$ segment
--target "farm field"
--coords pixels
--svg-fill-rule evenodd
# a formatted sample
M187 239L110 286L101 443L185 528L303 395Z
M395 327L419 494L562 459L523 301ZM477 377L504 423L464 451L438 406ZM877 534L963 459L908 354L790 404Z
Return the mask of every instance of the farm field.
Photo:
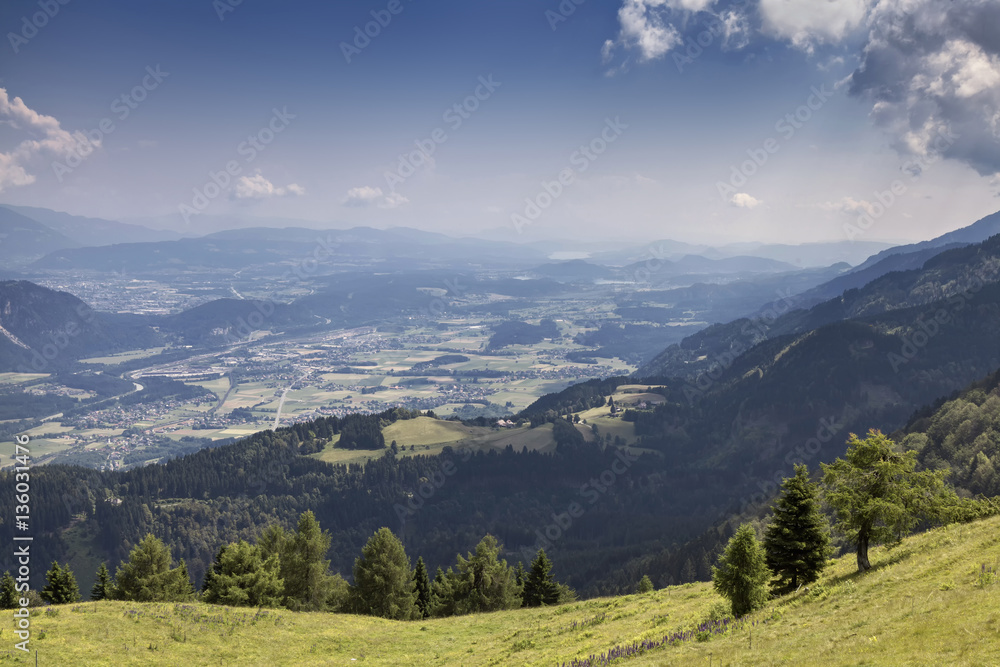
M330 415L379 412L399 406L422 411L432 409L439 416L512 415L542 396L590 378L630 373L635 368L617 359L603 359L599 365L569 362L564 355L580 348L569 336L584 329L560 320L561 337L531 345L510 345L500 351L485 351L489 333L485 321L474 318L453 318L433 327L408 327L404 335L380 333L370 326L274 340L265 336L252 337L228 349L196 354L187 359L137 368L136 364L166 349L152 348L87 359L85 364L130 365L124 377L144 387L151 382L143 378L160 375L212 393L204 398L131 405L125 410L110 409L94 416L99 428L75 426L55 419L30 429L36 446L36 463L44 464L69 451L95 450L118 445L124 433L138 431L150 436L207 441L241 437L266 429ZM448 444L461 443L476 447L513 446L543 449L552 446L550 434L524 431L493 434L408 434L392 438L432 454ZM629 441L635 438L629 426L612 419L598 426ZM46 376L11 373L0 375L0 384L14 387ZM358 454L345 454L328 447L320 456L336 462L358 460ZM13 453L13 441L0 442L0 456ZM232 419L234 410L249 410Z

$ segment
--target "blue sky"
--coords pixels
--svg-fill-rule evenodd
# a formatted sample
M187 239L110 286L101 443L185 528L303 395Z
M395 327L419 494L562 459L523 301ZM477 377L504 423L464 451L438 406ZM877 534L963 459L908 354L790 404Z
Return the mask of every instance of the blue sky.
M137 3L11 0L0 7L0 201L196 230L207 216L304 219L316 225L408 226L450 233L527 240L568 237L643 241L662 238L719 243L729 241L918 240L960 227L1000 208L1000 40L981 28L1000 17L996 0L943 3L926 0L591 0L388 0L329 3L210 0Z

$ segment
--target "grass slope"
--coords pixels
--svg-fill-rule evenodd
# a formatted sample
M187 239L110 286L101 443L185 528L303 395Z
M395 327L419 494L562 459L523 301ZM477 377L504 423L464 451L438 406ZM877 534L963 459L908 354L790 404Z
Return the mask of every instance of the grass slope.
M39 664L132 665L218 664L223 665L553 665L601 653L613 647L694 628L719 600L707 582L663 589L650 594L588 600L564 606L410 622L396 622L358 616L231 608L199 604L83 603L34 612L32 649L38 648ZM1000 665L1000 583L996 575L983 577L982 568L1000 569L1000 516L977 523L940 528L908 539L894 549L879 548L872 552L873 571L858 576L853 555L837 559L815 586L769 604L740 627L702 642L691 640L660 648L614 664L630 665L785 665ZM27 664L33 657L1 658Z

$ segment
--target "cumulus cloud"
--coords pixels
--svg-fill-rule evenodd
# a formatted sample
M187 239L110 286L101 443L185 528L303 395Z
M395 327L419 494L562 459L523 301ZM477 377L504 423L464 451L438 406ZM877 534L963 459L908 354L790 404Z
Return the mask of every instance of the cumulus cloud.
M942 0L746 0L737 4L719 0L623 0L618 14L620 29L616 38L605 43L603 53L608 64L617 50L627 54L620 71L631 61L652 62L673 51L675 60L684 57L681 47L707 28L721 50L743 49L754 39L763 38L789 43L812 55L821 44L831 50L816 65L825 72L855 60L859 63L846 82L852 95L870 102L872 121L887 134L895 150L912 159L904 168L913 175L938 158L949 158L966 163L985 176L1000 174L1000 29L1000 2L996 0L963 0L955 3ZM865 46L851 55L844 47L860 42Z
M874 122L888 133L896 150L915 157L945 157L963 161L985 176L1000 172L1000 143L997 132L1000 121L1000 35L995 28L1000 22L1000 4L993 0L966 0L946 3L935 0L880 0L873 11L869 39L860 65L851 77L850 93L870 100Z
M616 46L638 50L640 61L654 60L663 56L682 41L679 32L669 21L672 10L671 3L666 0L626 0L618 13L620 31L616 40L606 40L603 49L603 54L606 61L611 58ZM702 4L697 0L687 0L696 4ZM682 5L685 0L678 0Z
M363 186L349 189L343 202L343 206L361 208L375 206L382 209L394 209L410 201L404 196L395 192L384 193L380 187Z
M852 31L863 24L873 0L760 0L759 7L763 30L774 37L789 41L794 45L812 53L816 44L838 42Z
M876 215L876 209L874 204L866 200L857 200L851 197L847 196L836 202L826 202L819 204L819 208L827 211L836 212L852 215L861 212L871 215Z
M720 0L625 0L618 13L620 30L615 39L606 40L601 52L606 65L610 63L619 49L627 53L635 53L639 63L657 60L684 44L684 34L709 32L713 40L719 39L719 48L726 50L742 49L750 42L751 29L748 16L742 8L732 8L718 11L714 8ZM695 22L694 17L700 13L705 20ZM624 69L628 62L627 58L618 69Z
M277 187L267 179L257 170L253 176L242 176L236 183L233 193L233 199L265 199L273 197L292 196L300 196L305 194L305 188L293 183L283 187Z
M9 98L7 89L0 87L0 122L30 136L8 152L0 152L0 192L11 187L24 186L35 182L37 177L28 171L32 163L43 157L56 161L71 158L81 159L100 146L100 141L91 141L81 132L70 132L62 128L59 121L54 117L41 114L29 108L20 97Z
M752 209L764 202L750 195L749 193L735 193L730 200L731 203L740 208Z

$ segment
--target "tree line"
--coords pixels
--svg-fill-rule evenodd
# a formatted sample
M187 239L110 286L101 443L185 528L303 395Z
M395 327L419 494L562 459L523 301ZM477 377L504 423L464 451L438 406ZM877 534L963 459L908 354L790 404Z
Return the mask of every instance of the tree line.
M173 566L168 546L149 533L132 550L113 576L102 562L90 593L90 600L122 600L140 602L175 602L199 599L207 603L233 606L282 607L297 611L322 611L352 613L404 620L559 604L577 599L574 590L554 580L550 558L540 549L526 572L521 561L514 568L498 556L503 548L493 535L486 535L467 557L457 554L455 566L443 571L440 567L432 580L421 556L413 568L400 539L384 526L370 537L353 567L354 584L330 570L330 561L325 558L332 536L322 529L311 510L301 514L296 530L288 531L275 523L267 527L254 544L241 540L221 546L198 594L194 589L184 560ZM68 604L82 599L75 575L68 566L54 562L45 576L46 584L39 592L18 593L9 571L0 579L0 609L16 608L22 595L37 603Z
M1000 509L996 501L962 499L944 482L948 470L917 470L917 451L904 451L889 437L874 429L863 439L851 433L845 457L822 465L822 483L811 481L807 466L797 464L794 476L783 481L781 493L772 507L772 517L761 543L752 524L743 523L727 544L711 574L715 589L729 600L733 615L739 617L764 606L770 597L787 594L816 581L827 564L831 552L831 524L822 510L824 500L835 517L832 527L855 549L858 572L870 571L869 548L876 544L898 542L920 524L967 521L997 513Z

